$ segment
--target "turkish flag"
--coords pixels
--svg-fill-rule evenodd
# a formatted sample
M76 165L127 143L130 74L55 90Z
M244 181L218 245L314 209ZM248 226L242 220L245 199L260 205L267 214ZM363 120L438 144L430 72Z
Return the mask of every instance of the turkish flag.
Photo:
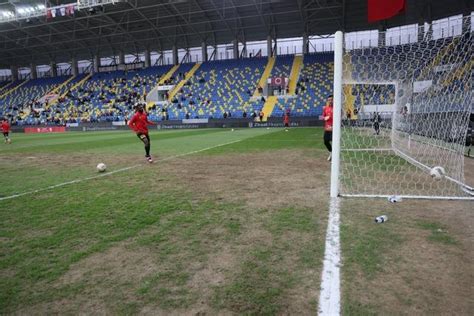
M368 22L375 22L388 19L404 11L405 9L406 0L368 0Z
M272 77L271 85L274 86L284 86L285 84L285 77Z

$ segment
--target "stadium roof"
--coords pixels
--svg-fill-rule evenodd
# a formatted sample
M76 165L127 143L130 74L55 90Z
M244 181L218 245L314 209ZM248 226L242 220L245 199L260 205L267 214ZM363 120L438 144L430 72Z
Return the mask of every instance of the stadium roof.
M40 18L11 22L0 23L0 67L8 67L12 65L25 66L31 63L68 62L74 56L78 59L89 59L97 53L102 57L116 55L121 51L128 53L142 52L146 49L153 51L169 50L175 45L179 48L198 47L204 41L211 45L228 43L237 38L246 41L264 40L269 35L279 38L298 37L305 33L309 35L331 34L340 29L348 31L374 29L429 21L461 13L468 14L473 10L472 0L407 0L406 13L387 21L382 25L367 23L367 0L125 0L93 12L86 10L76 11L73 16L62 16L47 20L45 16ZM36 1L0 0L0 11L6 7ZM49 1L54 5L76 3L69 1Z

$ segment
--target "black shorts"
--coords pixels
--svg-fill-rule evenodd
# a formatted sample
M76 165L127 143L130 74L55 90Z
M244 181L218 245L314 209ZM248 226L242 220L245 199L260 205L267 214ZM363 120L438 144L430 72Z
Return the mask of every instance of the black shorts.
M284 123L285 128L286 127L289 127L289 123Z
M9 135L9 132L3 132L3 136L6 137L10 136Z
M323 137L324 141L328 142L332 141L332 131L324 131L324 133Z
M139 133L141 132L137 133L137 137L143 142L145 142L145 140L147 140L149 144L150 142L150 138L148 134L149 133Z

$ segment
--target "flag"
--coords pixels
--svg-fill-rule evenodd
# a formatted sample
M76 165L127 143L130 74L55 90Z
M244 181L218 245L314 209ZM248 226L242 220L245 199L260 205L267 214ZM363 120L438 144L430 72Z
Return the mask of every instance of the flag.
M274 86L284 86L285 84L285 77L272 77L271 81L271 85Z
M60 8L57 8L56 11L56 17L59 17L61 15L61 11Z
M58 10L60 10L61 16L65 16L66 14L66 8L64 7L62 7Z
M368 0L368 22L375 22L388 19L404 11L405 9L406 0Z
M75 9L74 10L74 5L68 5L66 8L66 14L69 15L74 15Z
M48 20L52 18L52 13L51 9L47 9L46 14L46 19Z
M54 9L50 9L50 13L52 18L55 18L56 16L56 10Z

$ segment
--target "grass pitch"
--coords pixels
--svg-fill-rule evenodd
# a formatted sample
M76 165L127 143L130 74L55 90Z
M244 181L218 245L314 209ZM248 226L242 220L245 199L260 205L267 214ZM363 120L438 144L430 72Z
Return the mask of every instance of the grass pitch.
M286 131L279 129L156 131L151 133L154 164L145 163L142 143L130 132L102 132L37 135L13 134L13 144L0 146L0 198L96 175L95 165L100 162L106 163L110 172L139 164L136 168L11 199L0 201L0 313L37 314L245 314L314 314L317 310L326 228L330 168L322 140L322 129L303 128ZM472 240L470 203L408 202L393 206L384 201L343 200L341 236L343 258L342 275L342 306L345 314L445 313L451 309L458 314L467 314L472 308ZM389 214L389 222L380 226L372 223L373 217L381 213Z

